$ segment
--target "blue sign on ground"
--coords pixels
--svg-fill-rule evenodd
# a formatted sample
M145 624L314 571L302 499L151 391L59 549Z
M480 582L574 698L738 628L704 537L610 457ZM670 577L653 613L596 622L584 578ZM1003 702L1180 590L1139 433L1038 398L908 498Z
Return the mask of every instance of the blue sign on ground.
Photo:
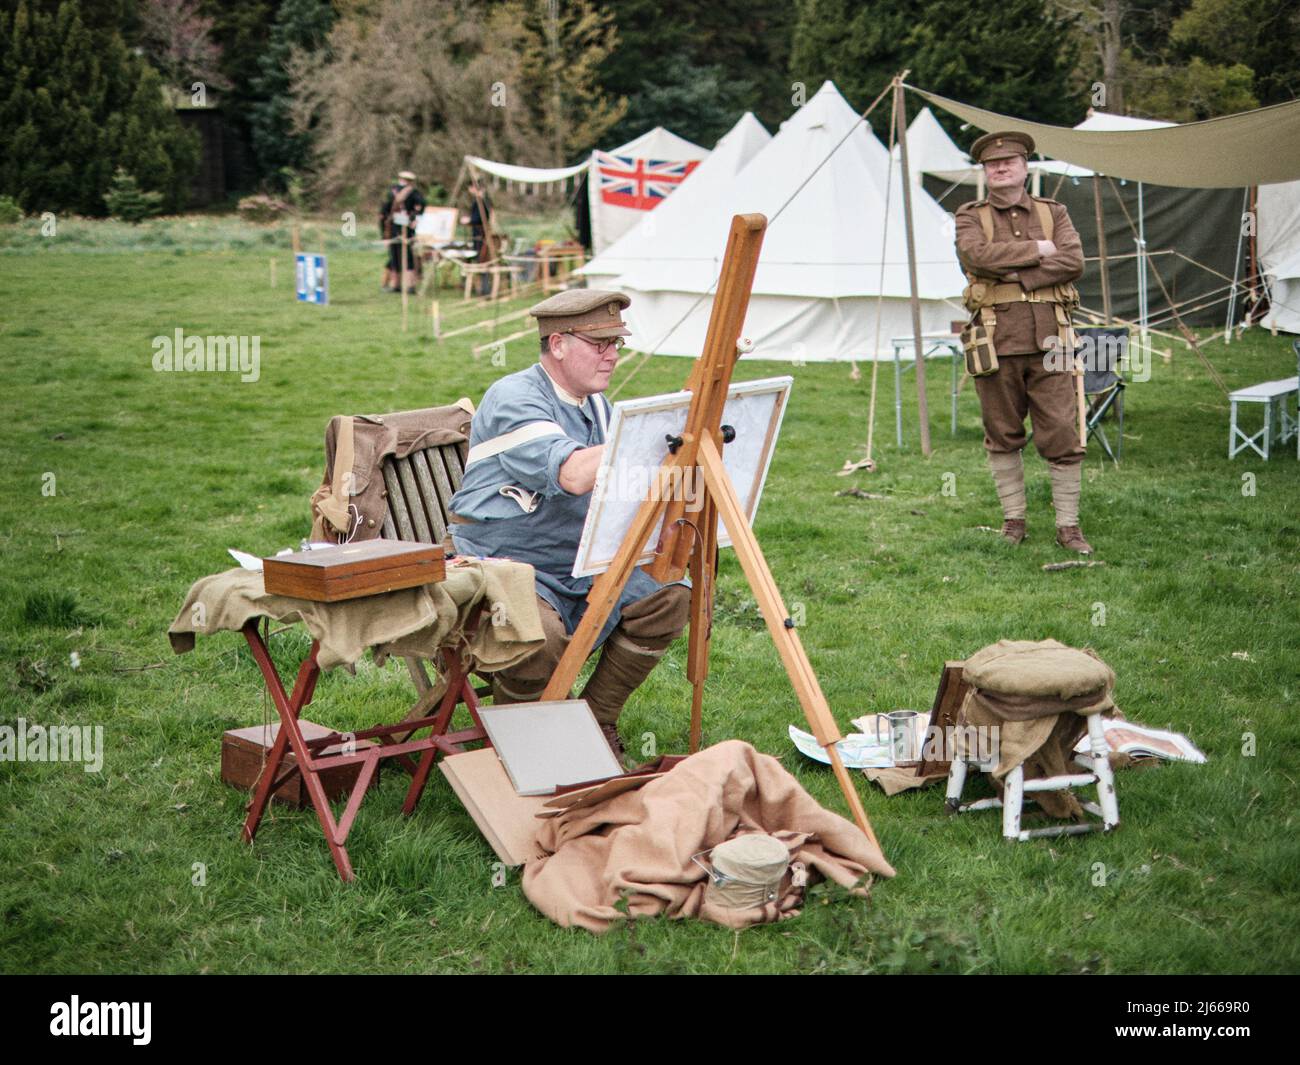
M328 281L325 254L299 253L296 257L296 293L298 301L323 305L328 304Z

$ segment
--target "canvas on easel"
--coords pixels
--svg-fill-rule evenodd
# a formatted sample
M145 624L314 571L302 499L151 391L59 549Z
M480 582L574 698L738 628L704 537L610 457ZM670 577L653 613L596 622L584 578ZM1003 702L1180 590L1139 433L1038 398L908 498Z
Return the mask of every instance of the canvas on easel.
M419 242L436 247L450 243L455 239L455 231L458 219L458 210L454 207L432 207L426 207L416 222L416 237Z
M679 437L684 430L693 394L685 391L614 403L605 449L573 568L573 577L594 576L608 568L644 500L653 475L669 457L668 437ZM723 452L724 464L751 525L756 513L793 381L789 375L731 385L721 422L734 430L734 436ZM669 490L681 489L687 500L687 512L702 495L703 484L684 481ZM637 562L651 562L661 527L653 529ZM731 547L731 539L723 527L718 530L718 547Z

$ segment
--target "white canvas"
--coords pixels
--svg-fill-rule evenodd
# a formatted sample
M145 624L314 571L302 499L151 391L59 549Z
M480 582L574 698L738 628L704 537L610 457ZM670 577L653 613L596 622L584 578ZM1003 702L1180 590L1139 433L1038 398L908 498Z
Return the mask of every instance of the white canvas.
M607 569L628 533L637 511L648 494L653 474L669 455L667 436L682 434L693 393L683 392L614 403L604 456L574 565L573 576L592 576ZM723 447L723 462L749 521L753 523L793 379L787 376L731 385L721 422L736 429L735 441ZM687 503L688 519L701 498L702 480L688 478L680 486ZM657 525L637 562L650 562L660 532ZM720 522L718 546L730 546L730 539Z
M553 795L557 787L606 779L623 774L622 770L587 703L581 699L504 705L500 707L479 707L479 717L519 796Z

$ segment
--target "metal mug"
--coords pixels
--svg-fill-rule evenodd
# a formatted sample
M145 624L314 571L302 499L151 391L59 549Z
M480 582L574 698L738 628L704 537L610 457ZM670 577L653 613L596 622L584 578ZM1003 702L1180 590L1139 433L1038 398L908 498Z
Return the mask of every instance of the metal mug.
M919 739L916 728L916 722L920 715L917 711L900 709L880 715L889 723L890 741L895 765L917 762L919 756Z

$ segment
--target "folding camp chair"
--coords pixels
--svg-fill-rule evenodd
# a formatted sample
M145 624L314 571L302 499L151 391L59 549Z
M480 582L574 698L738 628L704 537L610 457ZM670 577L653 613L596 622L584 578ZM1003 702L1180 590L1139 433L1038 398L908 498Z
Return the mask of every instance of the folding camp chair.
M1076 331L1081 338L1092 337L1084 373L1084 393L1087 400L1086 425L1089 438L1096 437L1108 457L1117 464L1122 456L1124 420L1124 381L1119 370L1127 361L1129 334L1127 327L1103 327L1082 327ZM1116 442L1113 450L1102 423L1113 406L1116 417Z

